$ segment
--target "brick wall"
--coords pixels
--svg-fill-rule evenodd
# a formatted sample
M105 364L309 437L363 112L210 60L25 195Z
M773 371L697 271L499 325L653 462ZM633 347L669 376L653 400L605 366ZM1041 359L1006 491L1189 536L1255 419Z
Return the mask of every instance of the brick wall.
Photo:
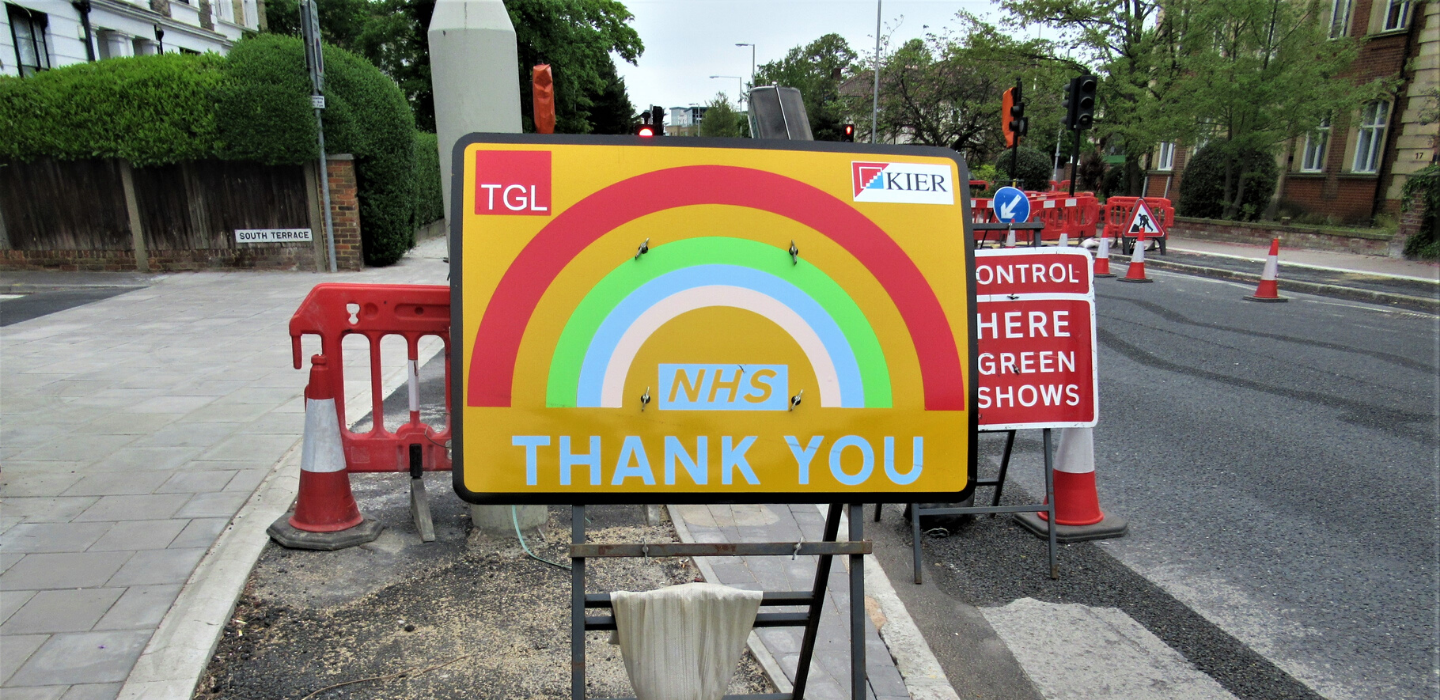
M299 244L276 244L262 249L213 249L174 251L148 251L148 263L152 271L196 271L220 268L236 268L270 270L314 270L314 253L309 243ZM0 249L0 269L17 270L101 271L136 271L136 262L133 250L26 250Z
M1329 230L1315 227L1279 225L1267 222L1239 222L1182 217L1178 217L1169 230L1175 237L1263 245L1268 245L1272 238L1279 238L1283 247L1336 251L1379 256L1391 256L1392 235L1382 232Z
M357 186L353 156L347 155L332 155L327 158L327 175L330 192L330 206L336 255L337 268L341 270L359 270L363 268L363 261Z

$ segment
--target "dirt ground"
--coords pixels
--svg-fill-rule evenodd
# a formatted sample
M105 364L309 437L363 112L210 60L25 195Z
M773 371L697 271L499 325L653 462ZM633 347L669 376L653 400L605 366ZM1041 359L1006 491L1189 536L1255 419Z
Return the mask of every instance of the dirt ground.
M427 477L438 540L422 544L409 517L406 477L399 475L357 475L352 480L361 511L388 526L375 543L336 552L289 551L270 542L262 553L194 697L269 700L357 698L568 698L570 677L570 572L527 557L514 536L489 538L470 531L467 510L450 489L448 473ZM697 579L694 563L681 559L592 559L587 566L587 591L647 590ZM587 509L590 542L677 542L670 521L648 528L639 506L600 506ZM587 697L633 697L618 647L609 643L610 633L593 632L587 638ZM542 558L568 564L570 508L552 507L547 525L525 535L532 551ZM729 693L775 692L747 650L732 681Z

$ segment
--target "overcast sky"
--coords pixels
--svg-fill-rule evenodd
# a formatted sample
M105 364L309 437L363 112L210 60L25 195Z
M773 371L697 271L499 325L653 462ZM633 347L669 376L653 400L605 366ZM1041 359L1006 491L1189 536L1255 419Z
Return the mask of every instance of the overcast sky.
M738 43L757 43L756 66L783 57L788 50L832 32L842 35L859 55L873 50L875 39L876 1L864 0L622 0L635 16L634 26L646 47L636 66L617 60L620 74L625 78L630 98L639 111L654 103L668 108L706 103L722 90L734 100L737 95L736 79L709 79L711 75L741 76L748 83L751 71L751 48L734 46ZM894 44L954 25L954 16L960 9L997 18L990 0L884 0L882 15L886 33L891 33Z

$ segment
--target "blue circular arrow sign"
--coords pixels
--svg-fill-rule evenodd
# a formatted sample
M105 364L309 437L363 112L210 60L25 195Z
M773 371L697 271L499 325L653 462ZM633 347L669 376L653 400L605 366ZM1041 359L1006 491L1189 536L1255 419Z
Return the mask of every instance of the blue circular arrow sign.
M1014 187L1006 186L997 190L993 198L992 207L996 215L997 220L1002 223L1022 223L1028 221L1031 209L1030 202L1024 192Z

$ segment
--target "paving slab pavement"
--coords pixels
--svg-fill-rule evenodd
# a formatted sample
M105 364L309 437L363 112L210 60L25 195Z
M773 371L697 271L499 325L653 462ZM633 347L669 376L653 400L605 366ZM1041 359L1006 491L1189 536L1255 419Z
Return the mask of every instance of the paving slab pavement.
M113 698L198 563L271 470L302 436L305 374L292 368L287 323L310 287L323 282L445 284L444 238L423 243L395 266L341 274L246 272L209 272L125 277L121 282L148 286L6 327L0 333L0 462L0 689L6 698L55 697ZM347 396L368 393L368 357L347 352ZM385 367L404 367L403 350L383 343ZM49 275L42 283L64 285L64 275ZM307 339L305 355L318 351L318 340Z

